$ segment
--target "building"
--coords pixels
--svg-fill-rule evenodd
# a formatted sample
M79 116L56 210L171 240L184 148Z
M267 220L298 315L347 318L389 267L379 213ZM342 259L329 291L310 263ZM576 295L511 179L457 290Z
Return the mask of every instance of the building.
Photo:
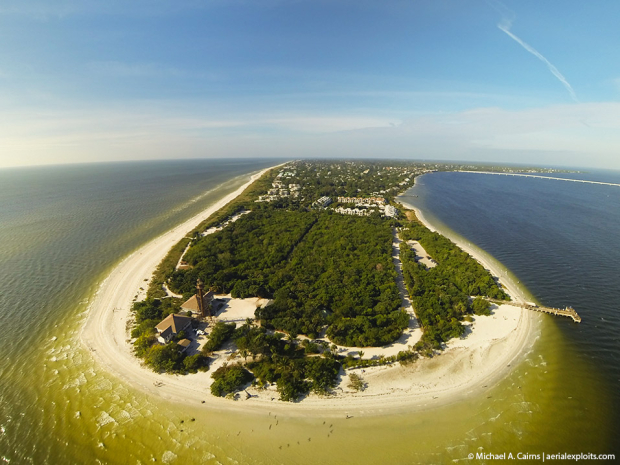
M398 216L398 210L394 207L390 205L386 205L384 211L385 216L393 218L397 218Z
M158 333L157 340L163 344L168 343L171 339L177 336L181 331L185 331L191 328L192 324L192 319L189 317L177 314L170 314L155 327Z
M191 345L191 341L188 339L182 339L177 343L181 352L185 352L190 346Z
M315 201L313 205L319 207L325 207L331 203L333 203L332 202L331 198L327 196L324 196Z
M363 216L370 216L371 213L376 210L374 210L353 208L351 208L338 207L334 209L335 212L346 215Z
M205 293L204 290L204 284L199 278L197 281L197 293L181 305L181 309L183 310L192 312L192 314L196 314L203 318L214 316L212 310L212 305L211 305L214 295L214 293L210 290Z
M360 197L338 197L338 203L353 203L357 205L385 205L385 199L381 197L370 197L366 198Z

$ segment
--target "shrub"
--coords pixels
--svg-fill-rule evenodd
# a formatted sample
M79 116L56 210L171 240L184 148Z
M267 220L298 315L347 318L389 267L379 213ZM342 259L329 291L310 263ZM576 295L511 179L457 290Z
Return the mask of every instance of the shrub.
M476 297L473 301L471 306L473 312L477 315L485 315L487 316L491 314L490 307L491 306L490 302L480 297Z
M332 358L325 358L313 357L307 359L305 365L305 375L311 382L311 390L318 394L327 394L332 388L336 386L337 379L341 364Z
M138 338L143 335L148 335L156 333L155 326L161 321L158 319L147 319L142 322L132 329L131 336L133 338Z
M358 375L354 373L350 373L352 374L349 374L349 382L348 387L357 391L363 391L366 387L367 386L363 379Z
M234 332L236 327L236 323L230 323L228 324L220 321L216 323L209 335L209 339L204 345L202 349L203 353L205 354L213 352L217 350L232 336Z
M223 397L230 393L234 393L241 389L242 386L254 379L254 375L239 364L233 365L225 365L217 369L212 375L214 381L211 387L211 392L214 396Z
M195 373L200 370L201 371L208 371L208 358L201 354L196 354L191 356L187 356L183 361L183 365L186 370L191 373Z
M146 334L142 334L134 343L134 348L135 354L139 357L144 357L151 347L157 341L154 335Z
M416 361L418 357L418 354L412 350L408 350L404 351L399 351L396 358L399 363L404 366L412 363Z
M156 345L150 348L147 354L144 362L154 370L160 372L179 372L181 369L184 356L179 350L176 342L172 341L165 345Z
M146 320L156 320L160 321L169 314L178 312L182 303L181 299L173 298L160 299L156 298L148 298L147 300L134 303L132 309L135 315L137 323L141 323Z
M310 383L309 383L303 379L303 375L298 371L290 371L283 371L277 381L277 389L280 395L280 399L284 401L295 401L303 394L307 393L310 387Z

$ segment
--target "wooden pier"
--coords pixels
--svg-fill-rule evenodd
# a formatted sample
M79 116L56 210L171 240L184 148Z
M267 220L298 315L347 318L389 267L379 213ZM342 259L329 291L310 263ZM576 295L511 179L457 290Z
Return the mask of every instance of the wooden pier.
M539 306L529 303L521 303L510 301L504 301L493 299L486 299L491 302L499 305L506 304L517 306L530 310L549 314L559 316L563 316L572 318L574 322L579 323L583 320L581 318L578 314L572 307L567 307L563 309Z

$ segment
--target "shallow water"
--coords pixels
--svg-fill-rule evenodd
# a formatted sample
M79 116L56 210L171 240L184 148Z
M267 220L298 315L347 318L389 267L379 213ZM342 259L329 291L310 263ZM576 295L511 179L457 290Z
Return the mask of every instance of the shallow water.
M537 342L516 369L498 385L458 403L425 411L344 419L300 418L284 415L224 413L195 405L174 405L134 389L99 368L79 342L79 332L92 296L113 265L141 244L183 221L245 182L248 173L273 165L275 161L221 161L144 163L0 171L0 319L3 353L0 363L0 463L144 463L155 459L164 463L356 463L453 463L478 450L497 452L618 452L617 382L612 379L618 356L614 328L597 329L596 317L613 319L613 311L599 315L599 305L585 306L593 296L565 297L585 317L581 326L542 315ZM441 221L499 257L543 303L553 304L577 285L563 285L557 297L558 282L576 274L549 259L567 252L553 248L555 241L528 252L527 259L507 245L498 251L479 237L493 236L478 217L478 229L463 231L455 225L467 204L480 205L479 196L497 196L507 188L503 183L487 185L483 184L446 211ZM416 200L448 197L441 183L431 187ZM598 284L597 272L608 272L605 263L587 271L588 280ZM537 268L544 277L553 272L554 279L528 279ZM421 208L440 217L437 207L429 203ZM520 257L527 266L524 271L509 257ZM469 181L448 180L455 189ZM425 183L444 174L422 177ZM505 200L494 198L500 210ZM577 222L568 212L564 220ZM524 218L513 217L521 226ZM593 334L604 336L592 342ZM481 215L474 210L466 216Z

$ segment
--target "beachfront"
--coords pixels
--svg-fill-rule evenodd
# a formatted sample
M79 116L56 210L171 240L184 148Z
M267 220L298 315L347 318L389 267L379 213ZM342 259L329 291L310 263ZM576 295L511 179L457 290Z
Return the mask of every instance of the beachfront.
M534 316L519 307L504 305L494 308L492 316L475 316L468 329L466 338L450 341L445 351L438 357L418 360L414 365L406 367L398 365L366 368L362 375L369 386L362 392L355 392L347 387L348 379L344 375L333 396L323 397L312 394L298 404L279 402L273 390L247 389L252 397L246 400L244 395L238 402L213 397L209 392L211 381L210 373L225 361L223 357L211 367L210 372L182 376L158 374L142 366L140 360L133 355L133 347L129 341L128 321L131 317L132 299L151 277L154 270L170 249L174 245L206 218L232 200L264 172L260 172L239 189L197 216L147 244L121 262L103 283L91 307L89 317L82 332L82 341L101 365L131 385L158 396L174 401L217 408L250 410L283 409L289 413L330 415L382 413L410 408L427 408L454 401L483 387L489 387L504 376L514 360L519 358L531 337L531 326ZM233 299L229 302L227 312L221 315L222 319L235 319L236 312L251 313L251 302ZM364 349L366 355L383 350L385 355L407 349L407 342L399 348L398 342L385 349L378 348ZM514 300L523 300L516 287L504 284L507 290ZM478 260L496 275L501 275L479 255Z

